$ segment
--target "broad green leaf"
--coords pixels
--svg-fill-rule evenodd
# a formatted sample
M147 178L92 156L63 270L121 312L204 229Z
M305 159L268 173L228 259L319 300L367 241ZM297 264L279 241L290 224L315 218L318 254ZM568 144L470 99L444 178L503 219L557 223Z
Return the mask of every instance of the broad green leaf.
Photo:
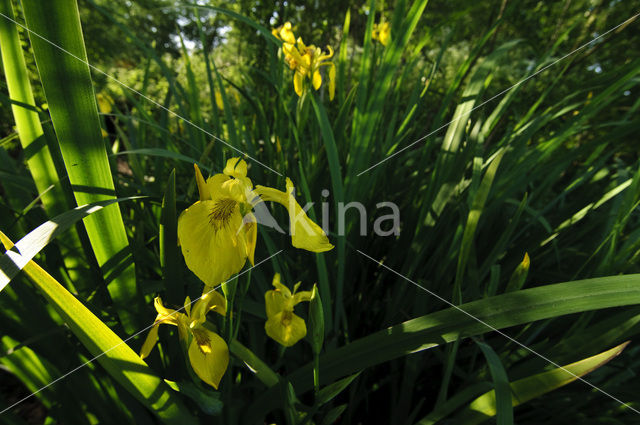
M43 269L33 261L29 261L24 267L25 272L81 342L110 375L137 399L151 410L166 424L187 424L196 422L177 396L170 389L124 341ZM0 231L0 239L8 251L14 244ZM73 370L50 382L51 385L74 371Z
M34 0L23 0L23 9L36 62L66 169L77 203L81 205L116 198L115 190L106 150L102 136L97 106L84 44L77 4L75 0L53 0L45 2ZM86 218L84 222L91 245L106 281L111 283L107 286L123 326L128 333L136 329L136 319L131 310L142 304L136 294L136 281L134 264L130 259L131 252L120 210L117 205L112 205Z

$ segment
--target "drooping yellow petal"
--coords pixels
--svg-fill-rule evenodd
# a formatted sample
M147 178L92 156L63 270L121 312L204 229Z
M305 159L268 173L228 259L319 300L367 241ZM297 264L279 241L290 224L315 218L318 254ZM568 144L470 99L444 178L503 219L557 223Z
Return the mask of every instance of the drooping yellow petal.
M291 180L287 178L287 192L283 192L276 189L263 186L256 186L255 193L261 196L263 201L272 201L282 204L288 210L290 219L290 229L293 246L299 248L314 252L322 252L332 250L333 246L322 229L308 217L293 195L294 188Z
M188 317L189 316L191 315L191 305L192 303L189 296L186 296L183 306L185 311Z
M217 389L220 382L227 368L229 361L229 354L228 347L224 340L215 333L203 327L198 327L192 330L193 338L189 347L188 352L190 363L194 371L203 381Z
M247 257L246 238L242 235L237 234L242 225L242 217L239 211L238 203L231 199L223 198L214 200L196 202L181 214L178 220L178 236L187 267L193 272L208 286L213 286L223 282L236 273L244 266Z
M305 53L308 49L301 37L298 37L296 43L297 47L301 52Z
M203 176L198 166L194 162L195 175L200 198L201 202L202 201L211 199L211 193L207 187Z
M154 302L154 306L158 314L157 315L154 324L150 330L141 349L140 354L142 359L146 358L150 353L157 342L158 338L158 329L161 324L178 325L178 322L181 316L184 316L184 314L172 309L166 308L163 303L160 297L155 297Z
M305 337L307 332L305 321L301 318L290 311L283 311L269 318L265 325L265 330L267 335L285 347L289 347L293 345L301 339Z
M158 330L160 323L156 323L151 329L148 334L144 342L140 351L140 356L142 360L149 356L150 353L157 342L158 338Z
M334 98L335 94L336 80L336 68L334 64L330 62L329 69L329 97L331 102Z
M310 70L313 61L312 57L313 57L311 49L308 49L307 52L302 55L302 59L297 68L298 70L302 75L302 76L306 76Z
M249 213L243 218L244 224L244 229L246 241L247 256L252 266L254 265L254 257L257 240L257 220L253 213Z
M322 82L322 78L320 73L319 70L316 70L313 74L313 79L312 81L314 89L317 90L321 87Z
M301 97L303 92L303 75L298 71L296 71L294 75L294 89L296 93L299 97Z

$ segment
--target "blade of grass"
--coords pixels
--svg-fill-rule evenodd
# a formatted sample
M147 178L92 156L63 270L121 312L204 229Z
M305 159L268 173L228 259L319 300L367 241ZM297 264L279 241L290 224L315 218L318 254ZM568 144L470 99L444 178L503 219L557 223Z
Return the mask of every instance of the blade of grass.
M497 417L497 425L513 425L513 411L511 390L507 373L499 357L489 345L480 341L475 341L482 351L487 361L494 384L494 394L495 414Z

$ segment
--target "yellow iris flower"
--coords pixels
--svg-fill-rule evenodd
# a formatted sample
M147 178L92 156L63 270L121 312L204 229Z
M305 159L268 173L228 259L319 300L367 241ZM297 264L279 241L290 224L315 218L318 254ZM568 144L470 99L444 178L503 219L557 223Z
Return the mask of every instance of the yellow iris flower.
M290 22L286 22L285 24L278 28L272 30L272 34L283 42L282 50L285 57L285 61L289 66L291 70L295 70L294 79L294 90L298 96L302 96L305 89L305 83L308 79L316 91L322 86L322 77L320 71L320 67L328 66L329 92L330 101L334 99L335 93L335 84L336 72L335 65L329 60L333 57L334 52L331 46L327 46L328 53L324 55L320 48L313 45L306 46L299 36L296 41Z
M372 38L379 41L383 46L387 46L390 39L391 32L391 28L389 22L383 21L378 24L374 24L374 27L372 33Z
M205 292L194 304L192 309L190 300L187 296L184 305L185 313L165 307L159 297L155 298L154 305L158 315L142 347L140 355L143 359L147 357L157 342L159 325L164 324L177 326L180 339L188 345L188 356L193 370L203 381L217 389L229 363L229 353L227 344L221 337L203 325L206 320L206 315L211 309L222 315L226 315L226 302L223 296L215 291Z
M251 181L247 176L247 163L239 158L231 158L227 162L222 174L215 174L205 181L199 169L195 166L196 178L200 199L181 214L178 221L178 238L186 264L207 286L211 287L225 281L234 274L241 270L248 258L253 266L257 234L257 220L251 209L258 203L264 201L273 201L284 205L290 212L292 246L314 252L324 252L333 248L323 230L309 218L296 201L293 195L293 184L287 178L287 193L268 187L258 186L254 189Z
M276 272L272 283L275 288L274 290L270 290L265 293L265 304L267 316L267 321L265 325L265 330L267 335L285 347L290 347L306 336L307 330L305 322L302 318L294 314L294 306L304 301L310 301L311 297L311 291L306 291L296 292L301 282L298 282L294 287L293 293L285 286L280 281L280 275Z

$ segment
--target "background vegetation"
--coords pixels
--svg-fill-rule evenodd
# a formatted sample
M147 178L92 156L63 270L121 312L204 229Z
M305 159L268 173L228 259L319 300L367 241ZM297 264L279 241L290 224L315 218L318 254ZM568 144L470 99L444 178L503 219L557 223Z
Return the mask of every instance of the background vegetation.
M0 82L0 230L15 242L46 221L78 205L119 197L128 198L86 218L74 217L56 221L70 229L56 235L31 263L0 292L0 409L8 407L126 339L125 343L0 415L4 423L379 423L412 424L497 422L501 424L634 423L640 411L636 336L640 330L639 222L640 174L638 153L640 60L637 9L633 2L586 0L551 2L525 1L269 2L80 1L60 0L46 2L1 0L3 76ZM192 163L211 174L221 172L227 158L238 155L229 145L251 156L249 174L253 182L283 189L285 174L296 183L300 202L315 201L311 216L321 220L323 202L329 204L331 252L315 254L291 248L288 236L260 227L256 263L284 250L239 278L233 306L239 328L226 335L233 357L219 392L205 386L190 372L173 329L161 329L161 347L142 363L127 346L137 352L155 315L151 299L160 293L168 305L180 306L186 294L197 298L203 285L186 267L173 240L177 215L197 199ZM264 296L276 271L290 287L300 280L305 291L318 282L324 310L324 345L320 361L320 393L313 390L311 345L306 340L284 351L264 334ZM337 97L330 102L326 84L299 100L271 29L289 20L307 44L334 47L337 70ZM372 232L379 202L395 202L401 211L400 235L381 238ZM338 204L355 201L367 206L366 235L361 235L358 212L349 209L345 234L338 233ZM392 24L391 41L386 47L371 38L371 29L382 17ZM69 50L65 53L27 31L26 27ZM10 89L35 95L31 101L8 94ZM24 58L25 75L15 75L22 65L6 58ZM92 71L68 53L84 58L83 45ZM287 223L283 210L272 210L279 223ZM12 51L10 28L18 31Z

